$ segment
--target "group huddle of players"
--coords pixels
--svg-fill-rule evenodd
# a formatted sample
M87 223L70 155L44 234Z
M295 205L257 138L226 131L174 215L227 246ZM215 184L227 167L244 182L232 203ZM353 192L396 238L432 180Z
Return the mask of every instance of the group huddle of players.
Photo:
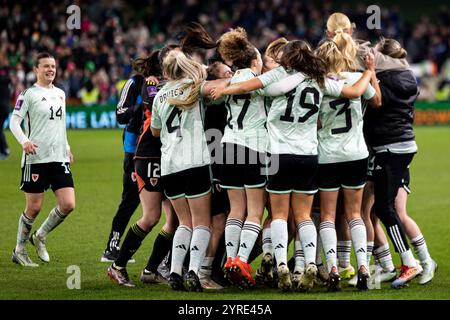
M108 269L108 276L120 285L133 286L125 267L146 236L158 222L163 207L167 221L156 238L151 256L139 279L145 283L169 283L174 290L200 291L204 289L216 290L232 284L245 289L259 283L278 286L281 290L310 291L320 278L331 292L340 290L342 278L361 290L368 290L371 281L392 281L392 287L400 289L419 274L421 285L433 279L436 264L431 258L420 230L406 212L410 164L417 149L412 130L413 104L417 95L417 85L407 63L405 50L394 39L382 39L374 48L367 42L354 40L352 24L345 15L336 12L328 18L325 38L315 49L303 40L277 39L269 44L263 56L249 41L244 28L231 29L215 41L198 22L188 24L179 44L168 46L134 62L135 75L125 83L117 109L119 123L127 124L124 134L125 164L124 182L131 179L137 183L137 195L129 197L133 207L111 232L102 260L114 262ZM387 238L381 226L381 220L403 263L398 277L391 257ZM120 248L118 244L132 213L140 202L143 209L143 216L130 227ZM250 263L261 253L261 265L254 276ZM349 264L352 244L356 257L356 270ZM288 246L294 240L294 256L288 260ZM407 238L415 248L419 261L412 254ZM206 62L206 50L214 51L213 57ZM171 268L166 274L161 268L163 261ZM370 268L372 253L378 268ZM268 214L261 226L265 209Z

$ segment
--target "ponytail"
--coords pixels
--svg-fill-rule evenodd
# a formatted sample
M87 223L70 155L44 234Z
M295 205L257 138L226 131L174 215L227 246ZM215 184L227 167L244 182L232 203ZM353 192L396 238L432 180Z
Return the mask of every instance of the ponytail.
M345 64L345 70L355 70L356 68L355 63L355 59L357 51L357 45L353 39L349 34L345 33L342 28L337 28L335 31L335 35L332 39L341 53Z
M185 99L181 100L169 97L168 102L184 110L190 110L199 99L200 92L200 88L207 75L205 68L200 64L191 59L187 58L185 54L179 51L171 51L164 60L163 65L164 73L170 81L185 79L189 79L193 81L182 86L183 90L190 89L189 95Z

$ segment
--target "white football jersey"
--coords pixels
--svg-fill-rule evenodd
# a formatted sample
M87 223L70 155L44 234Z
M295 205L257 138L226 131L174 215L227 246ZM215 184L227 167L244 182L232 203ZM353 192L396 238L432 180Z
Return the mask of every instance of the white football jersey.
M203 126L203 120L200 105L202 101L197 101L193 107L188 110L183 110L174 106L169 104L168 99L173 98L181 100L189 95L190 90L182 89L183 85L190 82L190 80L183 80L181 81L170 81L159 90L154 99L153 104L151 122L151 127L161 130L160 137L162 145L161 150L161 176L167 175L185 170L210 164L211 161Z
M363 134L363 115L361 102L361 98L353 99L331 97L326 95L323 99L319 114L320 123L322 127L318 132L319 144L319 163L332 163L359 160L368 157L368 153ZM342 72L341 79L345 84L352 85L358 81L363 73L353 72ZM375 89L369 84L363 95L364 99L369 100L375 95Z
M324 88L321 88L316 81L303 78L302 82L285 94L277 96L273 101L268 116L267 123L269 138L268 152L276 154L311 155L318 155L317 147L318 143L317 136L317 124L318 116L324 92L338 96L342 89L343 83L334 80L326 79ZM288 86L284 79L273 84L282 88ZM265 89L266 93L270 90L270 86Z
M25 90L19 95L14 108L13 114L18 116L24 119L24 124L25 134L31 142L37 145L36 154L27 155L23 152L22 159L22 167L25 163L30 164L56 162L69 162L69 157L66 130L66 112L65 95L64 91L54 86L50 89L34 84L33 86Z
M223 143L231 143L247 147L255 151L265 153L267 146L267 131L266 127L267 113L264 102L264 97L260 95L259 90L247 94L237 95L233 95L228 97L225 104L227 109L227 124L225 127L224 135L221 141ZM241 82L254 78L256 76L251 69L247 68L238 70L231 79L230 84Z

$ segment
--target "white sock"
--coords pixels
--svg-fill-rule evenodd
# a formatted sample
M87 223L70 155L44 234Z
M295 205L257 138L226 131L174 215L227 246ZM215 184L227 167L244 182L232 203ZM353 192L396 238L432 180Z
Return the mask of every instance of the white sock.
M189 271L194 271L197 275L203 260L204 260L209 243L211 234L209 227L201 225L194 227L192 235L190 246L190 252Z
M322 240L322 244L324 249L327 264L328 272L330 272L333 266L337 266L337 256L336 252L337 248L337 239L335 227L334 223L330 221L321 221L319 232Z
M309 265L311 263L315 264L316 253L317 245L317 232L316 228L314 224L311 220L305 220L298 223L297 227L299 235L303 248L305 260L305 265Z
M22 213L19 218L17 237L16 247L16 251L20 251L25 245L27 240L29 239L32 227L34 223L35 219L31 219L26 216L25 213Z
M227 257L235 258L237 254L239 249L239 245L241 234L243 223L242 221L237 219L230 218L226 220L225 233L225 238Z
M349 226L352 240L354 249L356 256L357 261L358 269L363 265L368 271L367 256L367 237L365 224L361 218L351 220L349 223Z
M278 265L283 263L287 266L287 254L288 238L287 221L280 219L276 219L271 222L271 235L274 248L274 254Z
M323 248L322 241L320 235L320 233L318 233L317 236L317 242L316 259L316 265L322 265L323 263L322 258L322 254Z
M269 227L267 227L262 230L262 234L263 238L262 243L263 256L267 253L269 253L273 255L273 246L271 234L271 228L269 224Z
M337 241L337 257L339 264L340 267L345 268L349 266L350 265L351 247L351 240L347 240L343 241Z
M374 242L372 241L368 241L367 244L367 263L369 267L370 265L371 259L374 247Z
M411 238L411 243L414 248L415 251L421 262L422 263L432 260L427 247L426 242L422 234L420 234L420 235L412 239Z
M63 222L66 216L67 215L65 215L59 211L59 209L55 207L50 212L48 217L47 218L36 232L36 236L42 239L46 237L48 233L58 226L61 222Z
M294 272L298 271L302 273L304 272L305 267L305 263L304 254L302 246L301 241L296 239L294 243L294 248L295 250L294 254L295 260L295 265Z
M173 242L172 251L171 268L170 273L174 272L182 276L182 269L185 258L187 253L190 248L190 245L192 233L192 229L184 225L180 225L177 229L174 235Z
M410 267L417 267L417 263L411 250L409 248L409 250L402 252L400 252L400 256L402 261L402 265L404 265Z
M214 257L211 257L205 256L201 265L200 270L199 272L205 275L210 276L212 273L212 264L214 260Z
M247 220L244 224L242 229L240 243L238 255L243 262L247 262L250 254L261 230L261 226L259 224L248 221Z
M394 266L388 243L385 244L377 248L373 251L374 258L379 262L384 271L390 272L391 271L395 270L395 266Z

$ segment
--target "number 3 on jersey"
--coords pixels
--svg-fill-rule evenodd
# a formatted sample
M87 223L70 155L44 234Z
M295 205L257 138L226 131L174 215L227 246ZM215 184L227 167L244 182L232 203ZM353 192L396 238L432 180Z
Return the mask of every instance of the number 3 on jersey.
M337 112L336 117L345 113L345 121L346 123L344 127L334 128L331 131L332 134L339 134L349 132L352 127L351 111L350 106L350 100L346 98L342 98L342 99L335 100L330 102L330 107L336 111L338 106L342 106L342 108Z

